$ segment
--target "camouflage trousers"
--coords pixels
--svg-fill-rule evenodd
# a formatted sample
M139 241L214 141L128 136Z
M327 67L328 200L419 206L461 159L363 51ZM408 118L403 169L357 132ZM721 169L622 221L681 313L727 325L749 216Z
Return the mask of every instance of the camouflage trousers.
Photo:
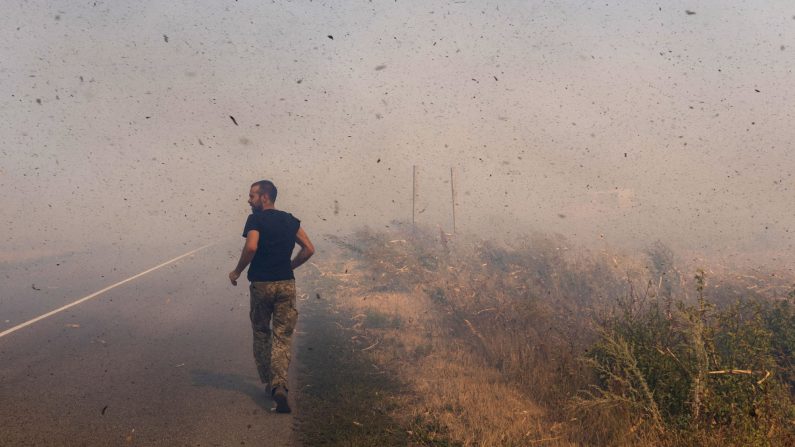
M253 352L261 383L270 383L271 387L283 386L287 389L288 381L288 371L291 355L291 339L297 320L295 280L290 280L266 282L252 282L250 286L250 316L253 332Z

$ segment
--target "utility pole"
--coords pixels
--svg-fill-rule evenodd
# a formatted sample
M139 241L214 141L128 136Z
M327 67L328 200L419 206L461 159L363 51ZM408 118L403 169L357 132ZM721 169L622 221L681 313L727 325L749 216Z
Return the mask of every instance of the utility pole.
M450 169L451 199L452 197L452 218L453 234L457 233L456 232L456 195L454 177L454 171L452 166Z
M415 225L415 213L416 205L415 207L416 200L417 178L416 173L417 169L417 165L413 165L413 172L412 195L412 225Z

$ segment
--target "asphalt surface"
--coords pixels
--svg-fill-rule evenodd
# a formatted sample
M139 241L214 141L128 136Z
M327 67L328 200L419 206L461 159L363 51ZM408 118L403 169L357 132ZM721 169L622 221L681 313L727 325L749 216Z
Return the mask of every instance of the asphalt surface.
M292 427L296 411L291 415L271 413L272 401L258 379L251 351L247 282L241 281L232 288L226 274L234 266L240 245L231 243L214 246L116 288L79 305L0 338L0 446L230 446L234 445L279 446L297 445ZM189 246L135 253L134 256L108 251L65 254L28 264L0 265L0 332L131 276L201 245Z

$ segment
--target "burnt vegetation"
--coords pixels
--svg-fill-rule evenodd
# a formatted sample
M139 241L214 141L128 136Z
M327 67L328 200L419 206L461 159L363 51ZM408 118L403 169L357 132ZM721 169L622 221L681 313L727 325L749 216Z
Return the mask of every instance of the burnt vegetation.
M720 445L788 446L795 443L795 414L793 354L795 347L795 281L781 272L732 271L728 268L680 264L672 251L658 242L636 257L605 251L591 251L570 246L561 236L532 235L511 246L405 226L388 232L363 229L345 238L333 238L337 251L316 263L307 287L322 291L328 302L307 301L307 306L331 306L336 312L327 314L346 335L347 351L368 367L356 367L363 373L394 377L375 407L388 410L390 433L400 428L411 445L646 445L651 446Z

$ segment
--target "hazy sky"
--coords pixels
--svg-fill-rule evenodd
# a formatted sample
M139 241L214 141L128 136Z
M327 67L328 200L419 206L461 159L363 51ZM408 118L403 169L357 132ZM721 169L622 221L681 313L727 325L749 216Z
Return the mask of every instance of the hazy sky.
M0 19L0 202L4 231L1 251L71 250L93 244L152 244L207 241L238 236L248 210L245 200L249 183L267 177L281 188L277 205L301 218L310 234L345 232L361 224L381 229L392 220L411 220L412 165L418 165L418 222L450 228L450 166L457 172L459 229L491 236L555 230L584 245L604 235L611 244L641 244L660 238L673 246L741 250L757 247L791 250L795 240L793 126L795 43L795 5L790 1L413 1L112 1L5 1Z

